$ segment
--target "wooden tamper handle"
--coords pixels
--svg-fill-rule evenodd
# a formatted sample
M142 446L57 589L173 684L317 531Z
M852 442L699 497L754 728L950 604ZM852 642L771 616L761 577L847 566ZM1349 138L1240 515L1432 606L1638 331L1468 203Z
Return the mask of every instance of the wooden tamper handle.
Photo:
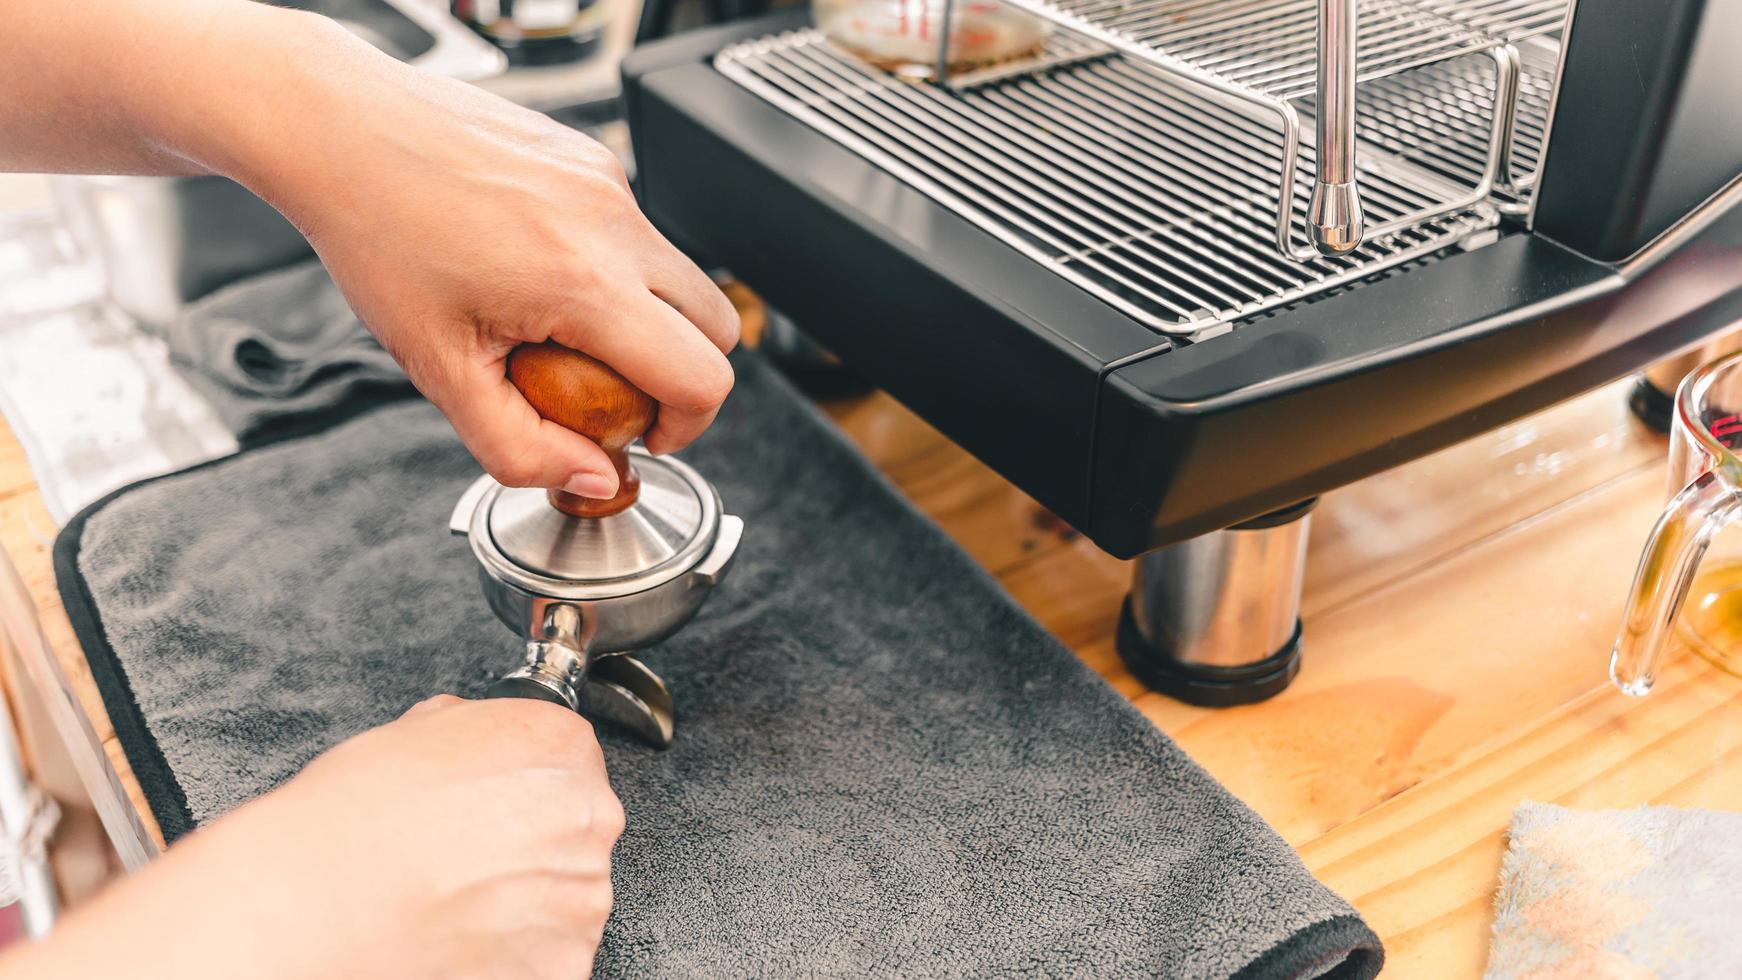
M656 403L612 368L581 352L550 342L520 346L510 353L507 368L508 378L542 417L586 436L606 451L621 479L617 495L609 500L588 499L556 488L549 491L550 504L562 512L577 517L605 517L621 512L636 501L641 483L628 459L626 448L653 425L657 412Z

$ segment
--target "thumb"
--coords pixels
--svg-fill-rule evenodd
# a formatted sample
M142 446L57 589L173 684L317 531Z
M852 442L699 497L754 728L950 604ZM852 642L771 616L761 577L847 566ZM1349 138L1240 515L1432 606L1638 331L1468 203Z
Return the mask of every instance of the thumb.
M542 418L505 376L505 358L498 358L443 379L427 395L445 415L467 448L491 476L506 486L560 488L583 497L610 499L618 490L618 475L608 456L595 443L580 434Z

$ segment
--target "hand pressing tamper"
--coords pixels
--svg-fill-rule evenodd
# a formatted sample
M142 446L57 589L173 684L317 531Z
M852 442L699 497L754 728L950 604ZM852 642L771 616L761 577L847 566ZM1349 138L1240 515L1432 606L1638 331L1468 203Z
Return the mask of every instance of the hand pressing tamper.
M629 446L654 423L656 404L608 366L577 351L548 343L518 347L508 360L509 379L544 418L587 436L608 452L620 476L619 494L608 501L585 499L560 490L506 488L486 475L467 488L450 517L450 530L468 536L489 605L501 621L527 638L525 663L490 686L486 697L534 697L622 724L657 746L669 745L673 735L672 704L662 680L627 653L659 643L683 626L724 576L736 552L744 526L739 518L725 514L718 494L691 466Z

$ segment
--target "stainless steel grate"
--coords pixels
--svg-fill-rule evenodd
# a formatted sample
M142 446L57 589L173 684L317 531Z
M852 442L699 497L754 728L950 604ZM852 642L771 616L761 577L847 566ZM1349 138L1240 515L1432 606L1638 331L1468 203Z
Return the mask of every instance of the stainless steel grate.
M1483 59L1471 55L1368 83L1358 88L1357 119L1362 140L1462 185L1474 186L1481 181L1489 152L1487 125L1494 110L1494 79ZM1509 214L1527 210L1529 191L1534 187L1544 148L1559 59L1558 42L1539 36L1520 45L1520 69L1507 174L1496 182L1493 197ZM1312 111L1312 100L1302 100L1303 111Z
M1238 113L1127 58L1103 58L993 82L960 92L901 82L838 51L813 30L771 37L728 48L714 59L719 71L1138 320L1169 334L1196 335L1457 243L1498 221L1486 203L1420 222L1372 241L1347 256L1298 262L1277 254L1273 224L1280 180L1291 153L1276 128ZM1361 174L1375 223L1439 208L1463 194L1465 188L1373 149ZM1303 244L1307 185L1302 183L1291 196L1292 235Z
M1559 40L1538 36L1519 46L1522 67L1516 105L1511 164L1511 187L1516 198L1523 200L1524 195L1516 192L1529 190L1535 187L1547 144L1548 130L1559 80L1561 49Z
M1240 94L1263 100L1290 100L1313 94L1317 65L1317 0L1008 0L1012 4L1114 46L1126 54L1153 61ZM1493 48L1495 37L1432 9L1443 4L1385 0L1361 0L1356 39L1357 82L1368 81L1433 62Z
M1429 12L1466 25L1485 34L1512 42L1561 32L1569 9L1569 0L1411 0L1415 6Z
M1267 100L1289 100L1312 95L1317 67L1317 0L1003 0L1141 60L1148 60L1233 92ZM1359 0L1356 41L1357 82L1371 81L1421 66L1560 30L1566 18L1570 0Z
M1112 48L1070 32L1059 32L1050 37L1039 54L954 73L947 80L949 87L960 92L1018 76L1041 73L1050 69L1102 58L1113 54Z
M1315 91L1320 57L1318 0L1003 0L1008 4L1062 25L1068 32L1191 84L1229 109L1269 122L1279 134L1284 162L1277 172L1278 201L1293 201L1309 141L1301 117ZM1519 172L1509 158L1519 83L1518 42L1561 29L1571 0L1358 0L1353 43L1355 83L1362 87L1455 62L1465 70L1486 71L1489 81L1470 80L1490 93L1487 98L1443 108L1458 115L1456 140L1432 139L1431 145L1455 151L1472 165L1437 171L1462 185L1462 193L1441 197L1418 211L1397 211L1381 222L1370 208L1366 235L1379 237L1478 205L1497 193L1511 194ZM1318 256L1313 244L1293 237L1291 210L1279 207L1272 219L1277 252L1302 263ZM1463 125L1478 104L1487 112L1484 126ZM956 0L916 0L950 5Z

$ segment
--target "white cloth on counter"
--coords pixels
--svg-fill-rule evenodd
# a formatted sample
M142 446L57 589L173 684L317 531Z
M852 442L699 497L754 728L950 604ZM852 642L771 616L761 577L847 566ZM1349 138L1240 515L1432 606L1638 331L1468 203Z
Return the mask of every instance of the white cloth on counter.
M1742 933L1736 899L1742 889L1742 814L1662 806L1620 810L1586 811L1526 801L1513 814L1497 898L1487 980L1510 980L1601 977L1675 980L1737 975L1742 959Z
M84 261L48 213L31 213L0 221L0 411L23 447L50 516L59 526L88 504L127 484L235 452L238 443L205 400L172 367L163 341L142 334L131 321L96 299L102 280Z

